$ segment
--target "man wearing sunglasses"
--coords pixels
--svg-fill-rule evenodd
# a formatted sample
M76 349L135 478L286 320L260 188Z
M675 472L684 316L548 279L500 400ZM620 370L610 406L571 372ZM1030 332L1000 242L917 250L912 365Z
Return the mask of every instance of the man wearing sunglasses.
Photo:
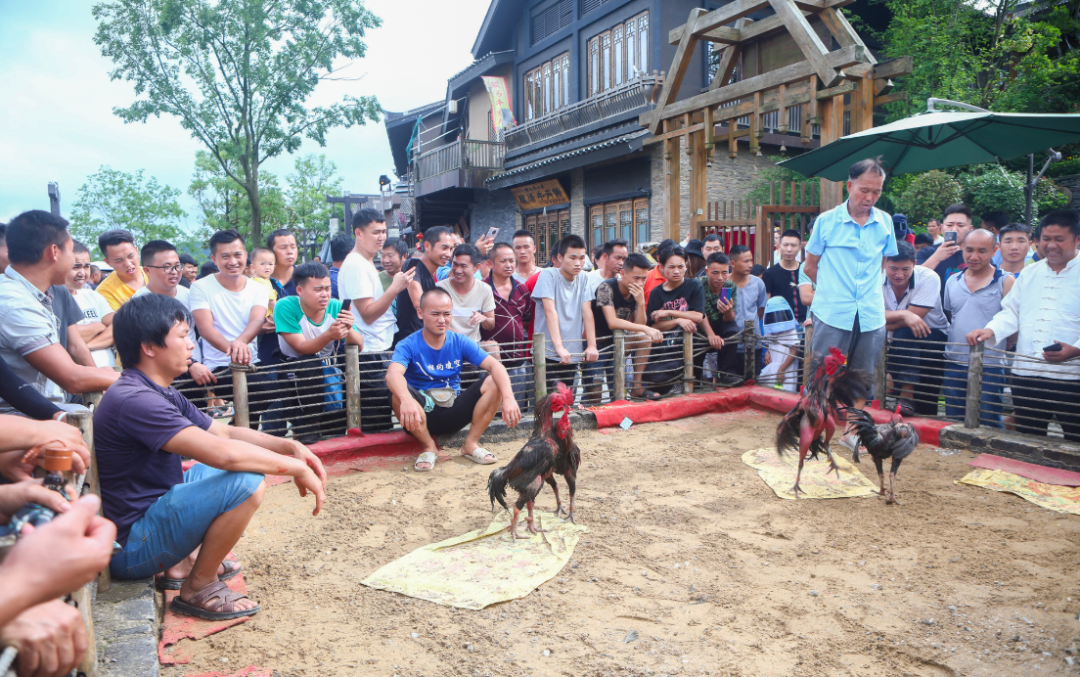
M153 293L175 298L179 301L191 312L188 288L180 284L185 269L174 246L169 242L162 240L153 240L143 246L140 253L142 268L146 277L146 284L133 295L133 297ZM188 375L199 385L207 385L216 381L208 368L202 364L201 344L195 327L192 322L191 330L194 347Z

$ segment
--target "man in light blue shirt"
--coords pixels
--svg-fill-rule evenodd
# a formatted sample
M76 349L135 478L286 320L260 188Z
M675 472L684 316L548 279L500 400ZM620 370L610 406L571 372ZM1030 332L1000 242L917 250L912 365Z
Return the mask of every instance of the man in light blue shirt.
M805 275L816 285L813 308L813 333L811 352L814 358L823 354L833 345L844 352L850 367L872 373L886 337L884 300L882 290L882 258L898 254L891 216L873 206L880 196L885 178L885 170L877 159L865 159L851 166L847 183L849 198L846 202L819 216L806 246ZM871 394L867 392L853 402L856 408L863 409Z

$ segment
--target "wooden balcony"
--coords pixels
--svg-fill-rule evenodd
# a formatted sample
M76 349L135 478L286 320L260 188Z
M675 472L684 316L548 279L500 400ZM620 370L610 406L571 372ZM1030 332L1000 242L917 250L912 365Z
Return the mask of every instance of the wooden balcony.
M506 149L510 151L586 127L621 114L635 111L654 104L663 84L663 75L655 72L631 80L620 86L507 130L505 134Z
M484 188L484 182L493 172L502 170L505 147L503 143L465 139L456 141L436 149L421 154L414 159L414 178L417 188L417 197L448 188Z

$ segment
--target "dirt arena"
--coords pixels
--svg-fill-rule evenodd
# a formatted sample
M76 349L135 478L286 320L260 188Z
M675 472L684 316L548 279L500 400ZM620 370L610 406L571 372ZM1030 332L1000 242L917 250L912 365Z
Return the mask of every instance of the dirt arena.
M1075 573L1080 565L1080 520L1034 507L1018 497L953 483L967 472L971 454L921 446L899 471L899 506L886 506L881 498L782 501L739 458L745 450L770 445L778 417L750 410L578 435L584 462L579 476L578 517L591 528L560 575L523 599L476 611L460 611L364 587L359 582L372 571L420 546L485 526L492 518L485 488L489 469L462 460L440 463L431 474L389 469L332 478L323 514L313 519L310 500L300 499L291 483L275 486L235 552L246 570L249 589L264 610L250 621L196 643L192 664L162 670L169 677L216 671L226 675L252 663L284 676L386 675L535 676L650 675L811 676L1067 675L1077 672L1080 596ZM488 446L505 463L521 445L516 442ZM547 489L538 504L553 510L555 500ZM860 469L873 479L873 465L865 460Z

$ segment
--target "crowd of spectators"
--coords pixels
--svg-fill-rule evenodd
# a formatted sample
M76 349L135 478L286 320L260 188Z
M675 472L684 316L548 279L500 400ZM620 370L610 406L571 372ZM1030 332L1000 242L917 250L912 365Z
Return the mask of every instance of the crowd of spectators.
M808 360L836 345L854 368L872 371L889 340L889 386L904 414L936 414L939 395L950 419L966 413L970 346L985 344L980 409L984 424L1045 434L1054 416L1068 441L1080 440L1080 292L1080 221L1073 211L1045 215L1034 232L999 212L975 218L965 205L952 205L920 235L875 206L886 175L878 161L865 159L850 168L846 202L816 218L807 240L801 229L776 227L772 259L758 264L751 249L711 233L702 240L662 241L649 256L617 238L591 248L575 233L549 244L549 261L538 261L534 235L520 229L501 242L485 235L472 243L451 227L429 227L415 248L388 235L383 212L363 208L329 245L330 262L302 261L294 234L282 228L253 248L233 229L213 233L204 264L162 239L138 244L125 229L102 232L96 244L107 269L91 264L91 248L69 236L66 220L44 211L27 211L0 228L0 410L7 435L0 442L0 515L6 517L30 500L53 508L59 517L21 540L0 566L0 577L17 576L28 585L0 586L0 639L20 647L20 674L62 674L85 649L85 632L66 606L53 601L106 567L120 578L157 575L159 587L179 590L174 611L213 620L252 615L260 606L225 585L241 566L225 559L261 503L267 474L291 476L302 497L312 493L317 515L325 495L326 471L307 445L328 434L342 434L341 380L331 364L347 345L358 346L361 364L361 428L365 434L391 430L394 416L424 447L413 469L431 472L438 458L434 437L469 429L460 455L480 465L498 461L480 440L496 415L515 427L533 400L533 336L541 335L548 390L558 382L580 386L587 404L599 403L622 372L628 397L655 401L681 382L683 332L696 336L693 376L700 382L728 388L744 382L748 363L758 383L798 391L804 331L813 327ZM19 451L58 438L76 451L76 470L85 469L90 457L75 428L61 421L67 412L86 411L83 394L104 392L92 415L104 518L93 496L69 503L42 489ZM227 424L237 367L245 369L250 427ZM26 629L45 618L54 636L49 652L25 639ZM615 330L625 332L626 363L614 358ZM184 471L182 456L199 462Z

